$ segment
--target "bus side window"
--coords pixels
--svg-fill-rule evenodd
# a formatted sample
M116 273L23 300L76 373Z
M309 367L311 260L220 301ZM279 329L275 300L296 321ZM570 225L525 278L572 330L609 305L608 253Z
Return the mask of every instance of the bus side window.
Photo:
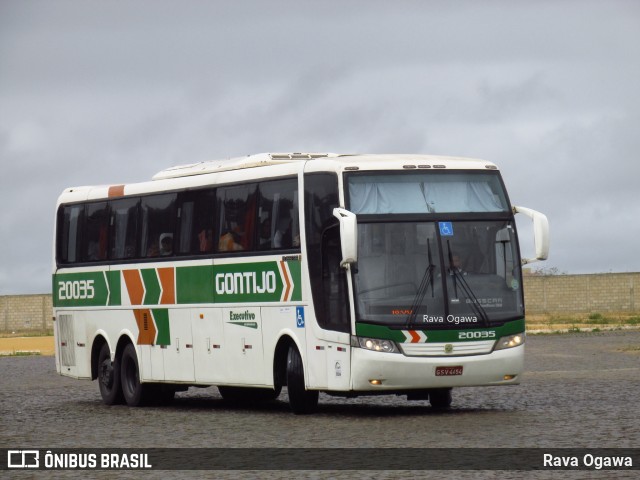
M262 250L299 248L300 244L299 225L297 179L284 179L264 182L260 184L260 196L258 212L259 230L259 239L258 248Z
M347 270L341 267L340 264L342 257L339 226L335 225L324 232L322 244L322 285L325 317L323 327L332 330L349 332L350 327L349 308L348 310L349 301L347 293Z
M215 209L216 205L216 194L214 188L204 189L184 192L179 195L179 228L177 250L177 254L184 254L201 255L213 252L214 248Z
M114 200L110 202L111 214L109 247L110 245L110 259L128 259L136 257L136 245L138 221L138 214L139 198L124 198L122 199Z
M144 196L141 200L141 228L140 251L142 257L148 257L169 256L174 254L173 238L176 220L176 194L173 193Z
M90 262L102 261L107 259L108 247L109 213L107 201L92 203L87 204L85 210L85 237L83 243L83 261Z
M336 174L330 173L310 173L304 175L305 213L305 223L309 272L314 309L317 320L321 328L350 333L349 306L346 290L346 274L339 266L341 256L339 230L337 221L333 214L333 208L339 206L338 199L338 179ZM332 279L336 280L335 285L331 284Z
M256 184L243 185L219 188L217 196L219 207L219 232L218 251L222 252L239 251L250 251L254 249L254 240L256 229Z
M76 263L81 261L80 254L81 248L84 212L84 204L80 205L70 205L61 207L58 214L57 251L57 259L59 263L66 264Z

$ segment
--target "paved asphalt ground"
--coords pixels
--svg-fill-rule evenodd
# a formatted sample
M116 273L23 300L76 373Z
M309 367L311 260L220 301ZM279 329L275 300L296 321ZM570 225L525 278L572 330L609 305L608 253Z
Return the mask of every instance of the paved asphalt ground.
M335 448L358 447L448 447L484 447L589 448L640 448L640 331L553 335L540 335L527 337L526 374L521 385L501 388L491 387L454 389L452 409L444 412L434 410L425 402L407 402L405 397L364 397L344 399L321 395L318 414L297 417L289 411L285 389L277 401L260 405L230 405L221 399L215 387L179 393L171 406L136 408L102 405L96 382L74 380L56 375L53 356L0 357L0 448L14 448L221 447L244 448L273 447ZM118 472L117 477L179 478L478 478L640 478L640 471L600 471L569 472L468 471L464 472L373 471L295 472L272 471L268 472ZM87 478L86 472L12 472L13 476L1 478L55 478ZM90 477L114 478L114 472L91 472Z

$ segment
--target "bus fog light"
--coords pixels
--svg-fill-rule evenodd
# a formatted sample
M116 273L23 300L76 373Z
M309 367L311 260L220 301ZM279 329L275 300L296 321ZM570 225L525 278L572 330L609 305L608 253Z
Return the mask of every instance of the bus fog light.
M373 351L388 353L396 353L399 351L397 347L393 341L384 339L377 339L361 337L352 337L352 346L354 346Z
M378 386L382 385L382 380L378 379L370 379L369 382L371 385Z
M509 381L515 379L517 375L504 375L503 380L505 381Z
M522 333L506 336L499 339L496 343L494 350L498 350L511 348L519 346L525 343L525 335L526 334Z

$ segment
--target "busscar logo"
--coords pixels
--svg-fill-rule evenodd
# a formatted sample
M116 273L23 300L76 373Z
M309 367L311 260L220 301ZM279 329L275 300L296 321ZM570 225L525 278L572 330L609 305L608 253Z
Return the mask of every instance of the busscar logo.
M10 468L22 469L31 468L39 468L40 464L39 459L39 450L8 450L7 455L7 467Z

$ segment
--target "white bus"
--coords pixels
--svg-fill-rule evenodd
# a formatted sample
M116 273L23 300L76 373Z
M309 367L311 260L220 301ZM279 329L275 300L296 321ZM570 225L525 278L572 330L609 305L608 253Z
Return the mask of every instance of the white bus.
M176 392L192 386L217 386L224 399L257 401L277 398L285 385L293 412L308 413L317 408L319 392L343 396L401 394L412 400L428 400L435 409L450 406L452 387L518 384L523 370L525 326L521 265L548 256L547 217L530 209L511 207L497 166L482 160L416 155L259 154L257 155L169 168L143 183L65 189L58 200L54 242L53 289L57 372L78 379L97 379L104 404L126 403L131 406L170 401ZM536 252L532 259L521 259L513 214L519 211L532 218Z

